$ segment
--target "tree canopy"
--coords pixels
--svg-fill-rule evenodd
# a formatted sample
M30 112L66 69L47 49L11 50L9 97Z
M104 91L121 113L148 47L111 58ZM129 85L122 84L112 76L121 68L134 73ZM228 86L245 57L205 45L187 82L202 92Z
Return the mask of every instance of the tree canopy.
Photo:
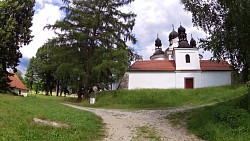
M53 29L57 35L57 37L50 40L39 49L36 55L35 60L37 69L37 73L44 83L57 88L66 89L69 87L77 90L79 100L83 94L88 98L88 92L90 88L95 85L99 86L102 85L105 87L118 80L123 76L125 71L129 65L130 61L138 56L133 53L133 49L126 44L131 43L136 43L136 39L132 32L133 27L135 23L135 14L131 12L127 13L121 11L121 7L133 2L135 0L116 0L118 1L110 0L63 0L64 4L61 8L66 14L64 18L52 25L48 25L44 28ZM46 82L47 77L49 81ZM50 85L49 82L54 83Z
M199 27L205 31L209 36L204 39L200 39L201 47L212 52L214 56L214 59L220 60L224 59L228 59L234 69L242 71L244 77L244 81L248 81L249 79L250 55L250 47L249 49L250 41L250 10L250 0L207 0L209 1L201 0L181 0L181 3L185 5L185 10L192 12L192 19L195 26Z
M0 38L1 36L0 43L0 91L6 91L9 87L8 82L9 82L7 69L11 69L16 72L16 66L17 66L22 55L19 49L24 45L25 45L29 44L32 39L31 31L30 28L32 25L32 18L34 14L34 10L33 9L35 2L35 0L1 0L0 3Z

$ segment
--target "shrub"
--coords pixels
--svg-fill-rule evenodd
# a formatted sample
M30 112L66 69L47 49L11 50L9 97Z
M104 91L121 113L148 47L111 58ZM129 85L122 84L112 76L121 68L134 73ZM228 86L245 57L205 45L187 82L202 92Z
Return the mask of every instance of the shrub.
M241 126L246 120L249 116L248 112L246 110L239 108L235 108L228 106L221 106L217 107L211 111L212 117L216 122L224 124L232 128L237 128Z
M239 107L244 109L248 111L250 114L250 91L247 92L249 93L245 95L241 100L239 104Z

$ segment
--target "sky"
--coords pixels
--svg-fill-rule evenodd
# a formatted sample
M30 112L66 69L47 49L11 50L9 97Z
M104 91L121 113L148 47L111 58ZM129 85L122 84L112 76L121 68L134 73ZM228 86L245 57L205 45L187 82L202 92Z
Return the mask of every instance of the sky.
M198 38L203 38L207 35L201 30L196 27L193 27L192 20L192 14L184 10L184 6L180 4L180 0L136 0L128 6L122 8L123 11L131 11L137 14L136 21L133 31L138 41L136 45L131 45L140 56L141 54L144 60L148 60L150 56L154 53L155 47L154 42L158 35L162 42L163 46L162 45L163 50L167 49L169 44L168 39L169 34L173 29L173 24L176 31L177 31L180 24L185 27L188 39L189 40L191 39L191 35L197 42ZM55 37L54 31L43 28L48 24L52 24L64 17L64 13L59 10L62 0L36 0L35 13L32 21L33 25L31 28L33 37L34 35L33 41L29 45L25 46L19 50L24 54L20 64L18 67L24 74L27 68L29 59L36 54L38 48L42 46L49 38ZM212 55L208 52L201 51L205 59L209 59Z

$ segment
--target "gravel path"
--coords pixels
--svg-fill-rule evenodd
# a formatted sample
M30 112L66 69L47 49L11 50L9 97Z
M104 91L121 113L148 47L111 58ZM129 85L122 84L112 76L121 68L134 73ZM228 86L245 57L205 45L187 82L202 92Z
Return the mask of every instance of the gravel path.
M187 134L185 129L183 128L177 128L173 127L165 117L166 117L166 115L174 112L183 111L192 108L182 108L167 110L144 110L132 112L124 111L120 110L102 109L90 108L72 105L68 104L63 104L65 105L82 110L89 111L94 113L102 118L104 123L106 124L108 130L108 134L104 141L131 141L135 135L135 131L136 127L149 126L154 128L160 136L163 141L200 141L200 139L199 139L193 135Z

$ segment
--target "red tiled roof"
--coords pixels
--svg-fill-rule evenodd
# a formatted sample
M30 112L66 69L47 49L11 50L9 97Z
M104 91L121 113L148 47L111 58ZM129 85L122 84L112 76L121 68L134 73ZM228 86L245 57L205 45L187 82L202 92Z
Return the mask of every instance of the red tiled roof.
M172 60L150 60L146 61L138 61L133 64L129 67L129 71L141 71L139 70L144 71L174 71L175 69L175 62Z
M172 71L176 70L175 61L173 60L149 60L147 61L138 61L133 64L129 67L128 71ZM204 60L200 60L200 66L201 70L206 71L216 71L221 70L230 71L230 65L225 61L220 61L219 63L215 61Z
M229 66L228 62L224 61L219 61L221 62L206 60L201 60L200 62L200 66L201 70L205 70L203 71L208 70L226 70L230 71L231 70L230 68L230 64Z
M10 87L15 88L21 89L24 90L29 90L22 82L18 77L16 74L12 73L12 75L8 76L11 81L10 83Z

